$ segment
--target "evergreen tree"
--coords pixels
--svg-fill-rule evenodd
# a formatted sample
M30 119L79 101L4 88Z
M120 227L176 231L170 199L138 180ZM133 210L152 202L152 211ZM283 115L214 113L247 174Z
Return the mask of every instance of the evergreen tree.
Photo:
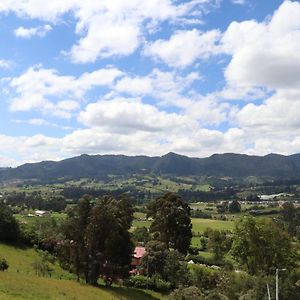
M189 248L192 236L192 232L191 230L192 226L191 221L191 211L189 205L178 195L174 193L168 193L163 196L158 198L150 203L148 207L148 217L152 217L153 221L150 228L150 231L156 233L158 237L158 239L166 244L168 248L171 247L175 249L184 254L186 254Z

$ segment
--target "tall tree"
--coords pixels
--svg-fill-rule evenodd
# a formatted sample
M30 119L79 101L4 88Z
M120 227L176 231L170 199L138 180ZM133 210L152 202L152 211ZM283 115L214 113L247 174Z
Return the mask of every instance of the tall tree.
M79 204L73 216L68 219L66 229L66 236L69 241L71 262L75 269L78 277L83 273L87 283L95 285L100 275L106 278L122 277L126 275L129 269L133 248L130 238L129 230L133 219L133 209L130 201L127 197L123 196L118 199L106 196L97 201L92 207L88 198L83 199Z
M285 268L289 270L294 266L296 258L296 253L293 249L291 240L287 232L285 232L283 228L270 219L255 219L252 217L244 217L236 223L232 247L231 251L234 258L247 268L250 274L258 274L262 272L266 274L273 274L276 268Z
M19 230L19 225L17 221L14 217L12 212L10 209L4 202L0 201L0 241L5 242L14 242L18 240L20 231Z
M186 254L189 248L192 236L191 211L189 205L178 195L174 193L168 193L163 196L158 198L151 202L148 206L148 217L152 217L153 221L150 228L150 231L156 233L158 239L166 244L168 248L171 247L175 249L184 254Z

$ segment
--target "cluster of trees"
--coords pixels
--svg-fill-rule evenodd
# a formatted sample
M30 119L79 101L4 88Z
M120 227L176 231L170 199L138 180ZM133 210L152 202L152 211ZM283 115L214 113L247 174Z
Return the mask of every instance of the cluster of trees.
M65 198L61 196L51 196L46 198L46 199L39 193L38 192L28 193L23 192L19 193L14 192L9 194L5 196L5 199L6 203L12 206L26 207L30 209L48 210L50 211L51 210L57 212L63 211L66 208L67 204Z
M224 201L221 204L217 205L217 209L218 213L227 213L225 212L234 213L239 213L241 210L241 205L236 199L230 202Z
M128 274L130 266L133 249L129 231L131 227L133 218L133 209L131 201L127 196L122 196L118 199L108 196L102 197L93 204L89 196L85 196L79 203L75 210L71 212L64 226L64 239L61 243L61 259L64 263L68 263L77 276L78 280L83 276L86 282L93 285L97 285L97 281L100 275L105 279L122 278Z
M297 300L300 293L299 254L300 210L291 203L284 203L281 219L242 217L237 221L233 232L228 232L209 229L201 239L202 250L208 249L214 254L210 264L205 265L197 264L198 250L190 246L192 237L191 209L179 194L168 193L150 202L147 208L147 217L153 220L149 229L142 227L130 232L132 225L134 209L132 200L127 194L116 197L106 195L97 199L85 195L72 210L68 210L67 219L60 224L50 217L37 219L28 226L19 226L7 204L0 202L0 241L8 242L25 241L54 254L59 258L61 265L75 273L78 280L83 279L89 284L96 285L100 276L108 282L117 279L126 279L129 275L134 244L143 243L147 249L142 261L143 276L130 277L126 282L132 286L162 290L174 290L169 297L173 300L206 299L241 300L264 299L267 293L266 284L268 283L272 293L274 289L274 275L277 268L286 269L285 276L281 278L281 299ZM41 258L33 264L37 274L51 274L48 252L42 252ZM233 201L226 206L231 212L240 210L239 201ZM195 264L187 264L192 258Z

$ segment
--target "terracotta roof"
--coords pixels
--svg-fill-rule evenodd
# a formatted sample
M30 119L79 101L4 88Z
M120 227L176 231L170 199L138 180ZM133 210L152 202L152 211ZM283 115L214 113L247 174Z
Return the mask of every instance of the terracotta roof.
M146 251L145 247L135 247L134 252L134 258L141 258L145 255Z

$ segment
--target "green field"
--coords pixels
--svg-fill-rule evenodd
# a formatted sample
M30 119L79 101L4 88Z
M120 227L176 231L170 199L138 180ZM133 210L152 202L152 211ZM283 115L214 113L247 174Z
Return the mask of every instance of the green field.
M32 264L38 257L37 252L32 249L20 248L3 244L0 244L0 257L6 258L9 264L9 269L4 272L0 272L0 300L12 299L37 300L50 299L57 300L61 299L84 300L100 300L133 300L137 299L144 300L154 300L165 299L165 297L159 294L154 292L115 286L110 288L102 287L93 287L76 282L73 275L61 269L58 264L52 265L54 271L51 277L40 277L36 276Z
M127 288L117 287L106 288L102 287L93 287L78 283L74 281L66 280L62 280L24 275L15 273L5 272L0 272L0 300L13 299L36 300L61 300L65 299L72 300L149 300L153 300L166 299L157 293Z
M193 224L192 230L195 232L201 233L205 231L205 229L209 228L213 229L222 230L232 230L234 227L234 222L232 221L226 221L210 219L193 218L192 221L192 226Z

